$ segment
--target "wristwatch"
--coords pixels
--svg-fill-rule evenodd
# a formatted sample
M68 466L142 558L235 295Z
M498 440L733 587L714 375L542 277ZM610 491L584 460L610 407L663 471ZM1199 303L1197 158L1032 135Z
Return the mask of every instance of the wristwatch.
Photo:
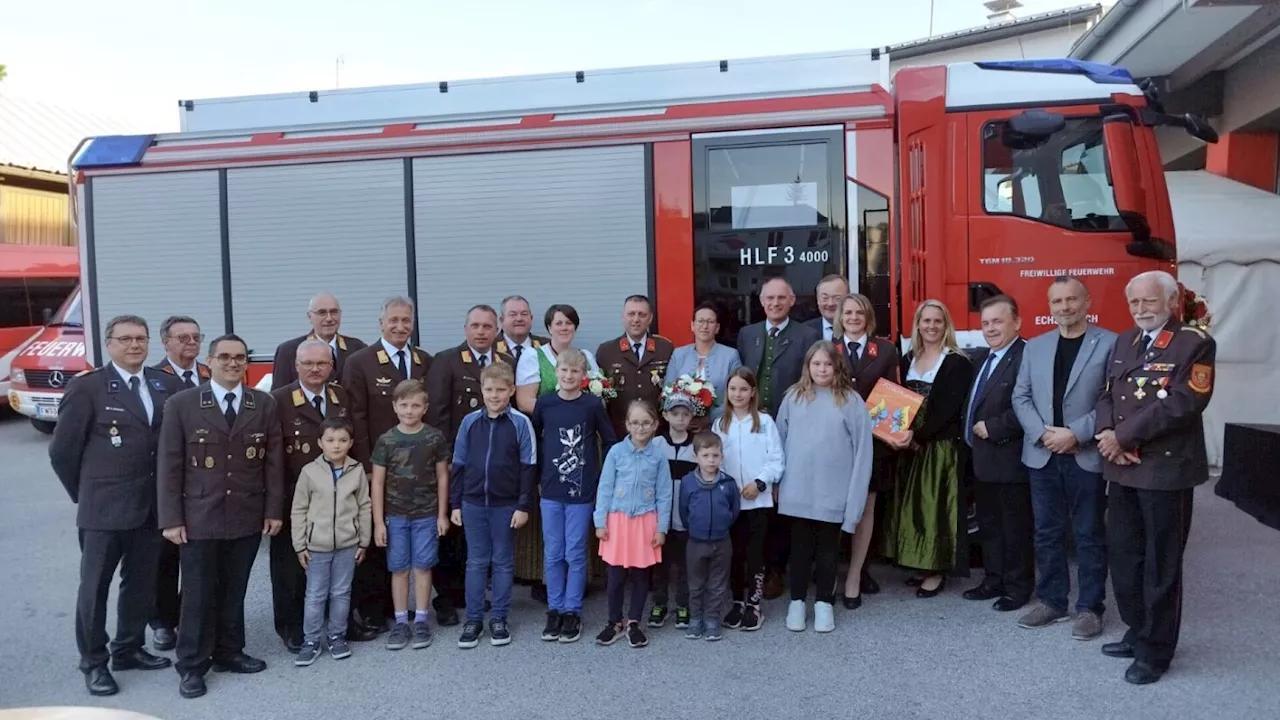
M767 489L767 485L761 479L755 479L754 482L756 487L759 492L763 493Z

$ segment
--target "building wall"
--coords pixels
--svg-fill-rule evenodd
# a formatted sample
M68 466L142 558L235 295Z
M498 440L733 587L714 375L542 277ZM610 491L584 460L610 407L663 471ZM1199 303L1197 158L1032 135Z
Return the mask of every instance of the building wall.
M71 246L75 244L69 221L68 199L65 193L0 184L0 244L56 246Z
M958 62L967 62L1067 57L1071 46L1088 28L1082 23L1077 26L1070 26L984 43L911 57L900 61L895 61L892 49L890 53L890 67L892 74L903 67L937 65Z

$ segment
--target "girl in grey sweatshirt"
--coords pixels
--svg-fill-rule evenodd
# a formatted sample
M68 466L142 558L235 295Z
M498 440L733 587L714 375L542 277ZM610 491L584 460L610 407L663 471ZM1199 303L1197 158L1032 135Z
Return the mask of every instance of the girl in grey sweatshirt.
M816 342L806 354L801 379L788 390L779 408L776 422L783 444L786 465L779 487L778 513L791 517L790 600L786 625L792 631L804 631L807 622L805 602L810 580L816 576L815 631L828 632L834 629L833 603L841 530L852 533L862 516L870 480L873 447L872 426L863 400L853 388L843 355L829 341Z

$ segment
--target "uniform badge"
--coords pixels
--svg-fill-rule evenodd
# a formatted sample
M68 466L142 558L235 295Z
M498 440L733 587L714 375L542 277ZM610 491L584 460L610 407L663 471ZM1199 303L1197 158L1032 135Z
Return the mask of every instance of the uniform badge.
M540 341L536 339L532 339L531 341L532 343L532 347L536 350L540 349L541 345Z
M347 351L347 347L344 336L338 335L336 337L337 344L339 349L343 351Z
M331 387L329 390L329 399L330 403L334 404L338 404L338 397Z
M207 366L199 365L197 369L200 377L206 379L210 377L210 372Z
M256 448L252 446L248 446L245 453L247 459L251 460L255 459L257 455Z
M470 401L470 407L474 409L478 406L478 401L477 399L473 397Z
M194 457L192 457L192 463L193 467L198 467L199 465L198 460Z
M113 447L118 448L122 447L122 441L121 437L117 434L112 434L111 439L111 443Z
M375 379L375 384L379 387L385 387L391 385L392 382L390 378L384 377L380 377Z
M376 358L380 364L389 364L389 359L387 354L385 350L379 349L376 354Z
M416 350L411 353L413 358L413 362L416 366L422 364L422 360L419 354Z
M1143 365L1142 370L1148 372L1174 372L1176 365L1172 363L1148 363Z
M1204 394L1209 393L1212 389L1212 381L1213 369L1210 365L1197 363L1193 365L1191 375L1189 381L1189 385L1192 390L1200 394Z
M213 469L215 464L214 460L212 456L207 456L204 461L204 465L206 469Z
M310 452L310 448L309 443L304 442L302 446L302 451L304 454Z
M619 339L619 350L624 353L630 351L630 346L625 336Z
M496 344L497 349L499 353L505 354L509 354L509 349L505 341L499 340Z
M1148 377L1138 377L1134 379L1138 389L1133 393L1134 397L1140 400L1144 398L1146 394L1145 390L1143 389L1148 380Z
M286 453L291 455L293 451L293 445L290 445L285 448Z
M301 389L296 389L291 392L292 401L295 407L299 407L305 404L305 399Z
M656 343L655 338L651 337L646 340L646 352L656 352Z
M461 357L464 363L468 363L469 364L473 362L473 356L469 350L462 350Z
M653 385L658 386L662 386L662 378L659 373L657 369L651 371L651 381Z
M1156 337L1153 343L1153 348L1162 349L1167 348L1173 337L1173 333L1168 330L1162 330Z
M866 352L869 357L874 358L878 357L878 347L876 343L868 341L866 348Z
M112 425L109 429L108 433L112 436L118 436L119 432L118 427L114 425L114 420Z

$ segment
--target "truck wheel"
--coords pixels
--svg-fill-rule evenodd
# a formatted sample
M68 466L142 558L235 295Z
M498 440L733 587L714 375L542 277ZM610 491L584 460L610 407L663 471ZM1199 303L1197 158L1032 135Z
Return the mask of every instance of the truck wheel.
M37 430L44 434L52 434L56 423L45 420L40 420L32 418L31 423Z

